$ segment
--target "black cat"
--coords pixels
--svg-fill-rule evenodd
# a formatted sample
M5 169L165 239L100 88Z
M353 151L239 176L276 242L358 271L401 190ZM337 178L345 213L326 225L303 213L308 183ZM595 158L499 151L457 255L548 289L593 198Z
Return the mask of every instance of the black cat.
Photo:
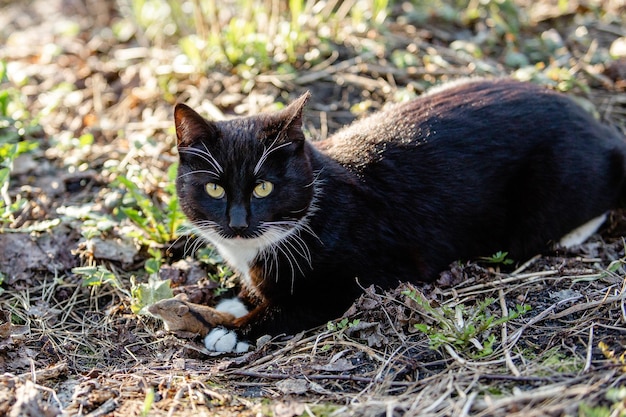
M214 245L229 264L241 274L244 290L241 296L253 311L239 318L233 328L249 340L263 334L292 333L339 317L367 285L390 288L402 281L432 281L453 261L507 251L513 259L522 261L546 249L571 230L617 206L624 189L626 143L620 132L601 124L569 98L535 85L505 79L492 81L478 79L455 83L353 123L325 141L307 142L301 129L303 108L309 97L307 93L279 112L219 122L207 121L183 104L176 105L175 118L180 160L177 188L182 208L201 236ZM239 350L234 333L219 328L207 337L207 347L216 350Z

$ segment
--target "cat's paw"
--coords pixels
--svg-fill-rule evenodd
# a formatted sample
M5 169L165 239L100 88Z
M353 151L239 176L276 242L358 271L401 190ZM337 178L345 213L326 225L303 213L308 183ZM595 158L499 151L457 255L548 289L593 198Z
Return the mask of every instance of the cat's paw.
M219 311L224 312L231 314L237 318L244 316L248 313L248 310L244 304L239 298L235 297L230 299L225 299L219 302L214 308Z
M250 345L246 342L238 341L237 335L235 331L224 329L226 328L215 328L208 333L204 340L205 347L211 352L222 353L245 353L250 349Z

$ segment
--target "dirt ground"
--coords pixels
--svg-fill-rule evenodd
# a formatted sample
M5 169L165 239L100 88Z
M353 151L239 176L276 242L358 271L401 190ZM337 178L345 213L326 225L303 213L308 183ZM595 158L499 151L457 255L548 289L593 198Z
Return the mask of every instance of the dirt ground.
M529 261L505 265L482 260L462 260L450 266L436 285L411 286L404 284L388 294L368 287L342 320L297 335L258 341L256 350L242 355L210 356L196 338L185 339L164 333L159 320L133 312L132 287L147 282L146 263L155 250L169 254L157 276L172 279L174 292L186 292L194 301L211 302L221 286L234 284L219 262L198 261L187 249L201 246L191 239L147 245L148 237L117 210L131 193L115 179L124 174L153 202L167 201L168 169L176 160L172 115L173 104L180 100L207 113L217 109L228 116L257 113L309 90L314 93L305 117L308 136L321 139L360 115L444 81L472 75L525 77L564 90L605 120L626 132L626 51L626 5L620 0L599 3L515 2L529 20L515 38L494 34L489 23L497 13L466 22L443 18L436 1L427 19L413 21L410 3L392 2L384 27L349 36L318 65L296 65L297 72L286 74L271 68L250 78L221 67L200 74L181 61L178 45L151 41L140 32L121 40L114 30L132 3L67 0L0 2L0 60L6 63L8 78L0 81L3 91L11 91L13 116L27 122L0 126L1 139L13 131L39 145L14 161L8 191L10 199L24 204L0 223L0 415L15 416L409 416L626 416L626 310L625 301L626 219L623 212L614 212L597 235L578 247L539 255ZM75 267L105 267L116 279L90 285ZM463 43L483 33L495 41L485 41L479 54ZM521 314L472 332L466 329L517 311ZM206 274L222 275L222 281L206 279ZM531 53L551 55L542 61ZM427 324L426 333L414 324Z

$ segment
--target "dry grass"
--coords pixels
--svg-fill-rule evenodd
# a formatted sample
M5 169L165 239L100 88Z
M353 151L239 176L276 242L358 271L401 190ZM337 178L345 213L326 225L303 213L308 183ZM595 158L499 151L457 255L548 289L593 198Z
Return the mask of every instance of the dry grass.
M131 275L139 281L148 250L125 237L133 226L113 215L123 192L110 184L121 173L141 179L141 188L156 201L164 198L165 170L174 161L170 106L177 99L209 112L213 105L230 114L255 113L269 107L285 91L292 97L307 88L315 92L307 117L307 128L313 137L324 137L355 117L351 110L374 110L406 94L415 95L432 83L467 75L506 75L515 71L505 62L506 43L500 39L481 56L469 54L451 41L480 27L464 27L436 16L419 26L400 22L399 2L385 32L386 50L376 30L348 39L318 64L287 74L270 71L256 76L250 91L241 75L223 70L200 76L179 65L177 48L112 40L108 29L118 16L115 7L102 9L102 2L36 1L27 7L17 3L3 4L0 15L1 59L11 63L13 81L25 80L19 87L26 110L45 128L39 149L16 162L10 193L28 200L8 229L0 231L0 270L6 274L0 299L0 415L17 416L259 416L400 416L617 416L626 414L625 252L626 218L616 212L601 233L574 250L541 255L511 271L472 262L452 265L437 285L403 286L386 294L369 287L346 315L348 320L291 337L262 341L257 350L242 356L209 356L197 340L187 340L164 334L158 321L131 313L129 293ZM536 22L518 35L532 41L554 26L565 37L584 25L593 35L591 44L570 40L564 45L570 57L554 75L539 69L535 76L545 81L570 82L570 91L624 130L626 115L624 63L597 61L594 57L607 51L616 38L626 36L623 3L609 0L599 15L572 3L565 12L546 0L526 9ZM520 304L531 305L531 311L481 333L466 345L446 344L431 350L427 336L415 329L414 323L440 324L404 290L420 291L434 307L475 306L489 297L494 299L486 314L504 318ZM81 234L103 218L120 220L101 235L127 249L124 256L101 257ZM82 278L71 272L73 267L93 262L107 266L123 284L86 287ZM174 283L181 290L213 295L214 283L182 277ZM418 58L419 65L391 65L391 50L407 51ZM493 352L480 358L475 348L494 336ZM88 132L94 136L92 145L80 145L75 139ZM58 220L55 226L34 230L45 220ZM72 23L82 30L70 35Z
M512 416L581 415L577 411L581 401L593 405L612 403L604 397L609 390L624 385L624 325L625 315L622 269L616 274L605 271L608 259L554 258L537 258L523 272L500 274L472 264L454 271L469 281L444 289L437 287L420 289L438 302L470 304L488 297L498 298L493 314L504 315L512 303L524 302L533 305L532 312L497 328L498 346L490 356L476 360L454 349L430 350L424 336L411 330L410 324L419 320L419 309L399 290L390 294L378 294L370 288L356 304L350 319L359 318L361 327L311 331L285 341L273 340L251 353L238 357L207 357L199 344L158 333L158 323L127 315L122 309L99 311L96 303L117 295L108 293L92 294L80 287L58 282L19 292L4 293L2 306L14 316L23 318L28 332L14 325L12 340L2 348L14 361L2 378L2 393L37 403L38 413L63 411L66 415L139 415L149 394L155 397L149 415L162 416L183 415L192 411L200 415L306 415L411 415L438 416L485 415ZM73 294L65 301L48 296L62 288ZM45 305L46 314L38 317L34 310ZM22 406L16 403L11 406L24 412L32 403ZM31 367L27 372L9 372L18 367Z

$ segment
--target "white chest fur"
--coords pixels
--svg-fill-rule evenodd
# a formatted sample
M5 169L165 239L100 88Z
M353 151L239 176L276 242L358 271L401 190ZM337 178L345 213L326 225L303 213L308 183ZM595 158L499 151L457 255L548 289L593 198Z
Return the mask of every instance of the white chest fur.
M242 284L252 291L257 291L251 279L250 269L254 260L260 255L266 255L266 252L271 251L275 254L278 249L276 249L283 241L287 241L298 236L298 228L303 226L300 224L288 229L280 227L267 227L263 234L255 238L246 239L242 238L225 239L219 233L206 229L202 229L198 230L203 237L214 245L220 254L229 265L239 272L242 278ZM302 242L302 253L305 254L305 246ZM302 225L306 221L301 220ZM286 251L291 254L291 250Z
M255 239L233 239L225 240L223 239L218 242L213 242L220 254L228 264L241 274L245 285L249 287L252 285L250 273L250 266L259 253L263 245Z

